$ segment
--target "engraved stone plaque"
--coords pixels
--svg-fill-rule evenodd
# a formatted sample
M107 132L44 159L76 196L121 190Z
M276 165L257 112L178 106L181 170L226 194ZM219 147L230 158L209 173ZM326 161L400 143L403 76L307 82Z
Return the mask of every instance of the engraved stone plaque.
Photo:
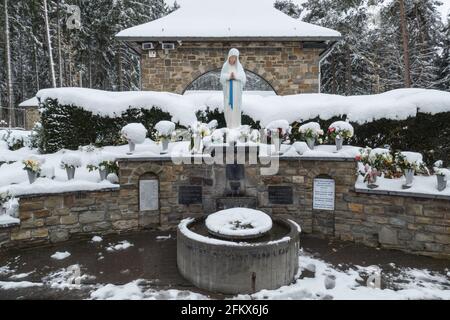
M293 188L290 186L270 186L269 185L268 190L269 203L272 204L288 205L293 204Z
M335 181L332 179L323 179L318 178L314 179L313 200L313 210L322 210L335 211Z
M159 182L155 178L150 180L139 180L139 196L140 202L139 201L140 211L153 211L159 209Z
M179 200L179 204L187 205L196 204L201 204L203 203L202 196L202 187L200 186L180 186L179 189L178 196Z

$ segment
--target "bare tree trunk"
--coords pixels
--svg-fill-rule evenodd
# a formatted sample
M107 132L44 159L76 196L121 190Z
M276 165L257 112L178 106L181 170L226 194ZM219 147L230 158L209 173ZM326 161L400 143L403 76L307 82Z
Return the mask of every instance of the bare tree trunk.
M35 72L35 77L36 87L36 91L37 93L40 89L39 72L38 55L37 50L37 46L38 45L34 44L34 54Z
M331 60L332 80L331 78L332 83L332 87L331 85L332 90L332 94L336 94L337 90L336 83L336 59L334 54L333 53Z
M400 13L400 18L401 28L403 47L404 72L404 83L406 88L410 88L411 86L411 70L410 66L409 47L409 38L406 20L406 16L405 9L404 0L397 0L399 1Z
M346 76L345 74L346 80L346 95L351 95L352 93L352 68L351 51L349 46L347 46L346 51Z
M46 31L47 43L49 59L50 75L51 77L52 87L55 88L57 87L56 80L55 70L53 57L51 41L50 32L49 20L48 17L47 0L43 0L44 12L44 18Z
M20 100L23 101L26 95L25 93L26 89L25 89L24 70L24 63L23 54L22 50L19 50L19 59L20 67L19 65L20 75L21 91L20 96ZM20 35L19 33L19 47L22 48L23 48L22 37L21 33Z
M119 91L123 91L124 90L123 75L123 71L122 54L122 47L123 46L119 45L119 52L118 56L119 68Z
M61 37L60 17L60 4L61 0L57 0L57 33L58 51L58 55L59 75L59 86L63 88L63 67L62 56Z
M7 80L7 95L8 99L9 117L9 125L10 127L14 126L14 116L15 112L14 107L14 97L12 79L12 65L11 58L10 37L9 22L8 5L8 1L4 0L5 16L5 40L6 46Z

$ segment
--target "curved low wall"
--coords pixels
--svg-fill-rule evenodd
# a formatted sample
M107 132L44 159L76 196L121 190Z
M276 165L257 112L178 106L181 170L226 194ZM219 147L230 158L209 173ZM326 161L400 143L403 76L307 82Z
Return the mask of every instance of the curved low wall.
M240 294L253 293L265 289L275 289L293 282L298 269L299 235L297 227L292 222L275 217L273 222L283 224L290 229L288 236L291 240L276 242L266 242L243 245L233 245L206 243L194 238L189 237L178 228L177 239L177 257L178 269L183 276L199 288L213 292L228 294ZM202 221L202 218L194 221Z

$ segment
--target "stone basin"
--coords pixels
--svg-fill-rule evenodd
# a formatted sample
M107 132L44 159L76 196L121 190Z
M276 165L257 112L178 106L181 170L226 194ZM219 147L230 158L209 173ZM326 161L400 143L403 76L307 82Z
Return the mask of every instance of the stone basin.
M272 216L273 225L271 230L262 236L257 238L238 241L224 240L211 235L205 225L206 216L201 218L183 220L180 224L177 231L177 260L178 268L182 276L199 288L212 292L227 294L249 294L265 289L272 290L291 283L295 280L298 269L299 235L299 225L289 220Z

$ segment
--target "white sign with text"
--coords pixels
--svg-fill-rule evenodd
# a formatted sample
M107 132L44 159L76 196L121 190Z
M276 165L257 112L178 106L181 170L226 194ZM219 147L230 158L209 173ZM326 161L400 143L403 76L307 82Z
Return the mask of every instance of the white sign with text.
M332 179L326 179L318 178L314 179L313 200L313 210L322 210L335 211L335 181Z

